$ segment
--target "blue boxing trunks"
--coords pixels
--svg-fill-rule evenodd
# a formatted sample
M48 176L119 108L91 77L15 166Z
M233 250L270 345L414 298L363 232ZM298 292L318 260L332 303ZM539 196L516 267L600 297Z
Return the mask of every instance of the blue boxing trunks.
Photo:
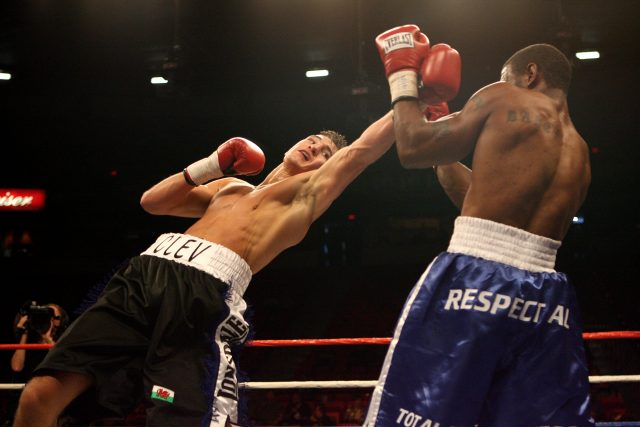
M544 426L581 427L594 425L590 415L588 372L575 293L564 274L554 271L556 252L561 243L513 227L473 217L458 217L448 250L436 257L410 293L401 314L368 410L365 426L446 427L535 427Z
M89 375L94 379L98 403L112 412L124 416L143 398L145 402L147 426L200 426L223 427L238 424L238 390L235 364L231 354L231 347L247 339L249 328L243 317L246 305L242 297L252 276L249 266L240 256L225 247L192 236L181 234L164 234L152 245L114 275L95 304L78 318L56 344L39 367L36 376L57 370Z

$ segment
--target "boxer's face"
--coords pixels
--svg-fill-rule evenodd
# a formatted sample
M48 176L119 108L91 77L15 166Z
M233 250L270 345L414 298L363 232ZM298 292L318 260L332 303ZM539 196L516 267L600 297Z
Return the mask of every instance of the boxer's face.
M338 149L331 139L323 135L318 134L311 135L299 141L285 153L283 161L287 167L297 173L314 170L323 165Z

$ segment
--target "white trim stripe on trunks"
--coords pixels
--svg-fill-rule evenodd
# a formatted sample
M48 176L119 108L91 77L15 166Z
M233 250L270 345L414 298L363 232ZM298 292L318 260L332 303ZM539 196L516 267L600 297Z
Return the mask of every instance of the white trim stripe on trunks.
M545 237L533 234L521 229L484 219L465 216L460 216L455 220L454 231L447 251L451 253L461 253L498 262L518 268L535 272L554 272L557 251L562 242Z
M140 254L162 258L193 267L211 275L230 285L232 289L242 297L253 275L247 262L236 253L221 245L190 235L175 233L161 234L153 245Z

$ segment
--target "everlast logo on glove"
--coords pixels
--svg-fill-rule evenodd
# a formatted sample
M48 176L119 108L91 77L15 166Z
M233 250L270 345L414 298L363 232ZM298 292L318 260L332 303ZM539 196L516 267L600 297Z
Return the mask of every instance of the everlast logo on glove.
M383 41L384 43L384 49L385 53L388 53L398 49L407 48L413 48L414 44L413 35L408 32L403 32L391 36Z

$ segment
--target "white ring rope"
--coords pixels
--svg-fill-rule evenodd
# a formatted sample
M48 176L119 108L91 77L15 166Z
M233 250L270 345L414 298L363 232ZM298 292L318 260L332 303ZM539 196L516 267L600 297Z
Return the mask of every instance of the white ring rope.
M590 383L597 383L618 382L640 382L640 375L602 375L600 376L589 376Z
M246 389L310 389L333 388L373 388L378 382L374 380L354 380L350 381L294 381L272 382L250 382L240 383L239 387Z
M299 389L348 388L372 388L377 384L377 380L350 380L348 381L284 381L262 382L247 382L239 383L239 387L247 390L254 389ZM640 382L640 375L603 375L601 376L589 376L590 383ZM0 384L0 390L19 390L25 387L25 383L5 384Z
M0 390L19 390L23 389L25 385L24 383L22 384L17 383L13 384L11 383L7 383L9 384L0 384Z
M378 380L352 380L348 381L285 381L263 382L246 382L238 384L240 388L249 389L292 389L296 388L301 389L339 388L372 388L376 386ZM590 383L627 382L640 382L640 375L605 375L601 376L589 376Z

